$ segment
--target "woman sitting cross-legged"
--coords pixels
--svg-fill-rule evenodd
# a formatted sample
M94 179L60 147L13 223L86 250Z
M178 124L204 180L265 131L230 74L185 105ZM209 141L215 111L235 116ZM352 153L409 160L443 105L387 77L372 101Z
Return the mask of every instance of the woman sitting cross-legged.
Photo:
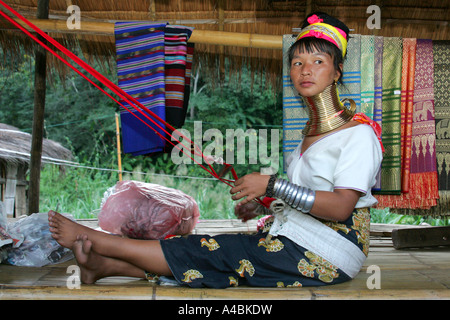
M378 202L371 194L382 159L382 146L377 135L379 127L370 119L347 108L340 102L336 84L342 77L349 30L342 22L323 13L315 13L308 16L299 35L289 51L290 75L293 84L309 109L309 121L303 132L304 138L288 159L287 180L253 172L238 179L231 191L233 200L241 200L235 207L236 216L245 221L261 214L261 206L252 200L266 196L284 202L284 209L266 221L265 227L256 234L227 234L211 237L207 235L191 235L163 240L139 240L119 237L91 229L76 223L55 212L49 212L49 224L53 237L63 246L73 250L81 271L81 282L92 283L104 277L117 276L147 277L154 274L174 277L181 286L222 288L240 285L271 287L284 286L315 286L341 283L356 277L368 254L370 214L369 208Z

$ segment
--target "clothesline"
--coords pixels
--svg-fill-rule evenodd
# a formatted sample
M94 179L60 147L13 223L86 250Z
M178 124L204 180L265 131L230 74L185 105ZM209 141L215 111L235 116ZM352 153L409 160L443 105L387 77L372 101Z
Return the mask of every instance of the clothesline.
M46 159L45 163L50 164L54 164L59 166L63 166L77 168L93 170L113 172L134 174L145 175L157 176L174 178L179 179L207 180L216 181L216 178L200 177L181 175L174 175L157 173L151 172L131 171L106 168L91 166L82 165L78 163L72 162L63 162L47 160Z
M83 120L72 121L54 124L47 124L46 127L49 128L54 127L65 126L74 124L79 123L85 122L87 121L83 119ZM220 122L211 122L207 121L195 120L186 119L185 121L189 123L193 123L197 121L201 121L203 123L201 124L218 125L226 125L230 123ZM253 124L250 128L258 127L259 128L278 128L282 129L284 127L281 125L272 125L266 124L262 125L258 124ZM112 115L107 115L99 117L88 119L93 121L98 120L110 118L114 118L114 114L110 114ZM21 129L22 131L27 132L32 130L32 127L28 128Z

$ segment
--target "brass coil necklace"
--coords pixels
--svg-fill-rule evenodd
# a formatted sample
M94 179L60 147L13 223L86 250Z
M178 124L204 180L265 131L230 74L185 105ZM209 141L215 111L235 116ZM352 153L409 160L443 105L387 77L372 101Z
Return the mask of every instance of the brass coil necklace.
M333 130L349 122L353 117L355 113L356 105L354 101L349 99L346 99L340 101L336 83L335 82L324 89L324 91L311 97L302 97L308 109L309 119L302 133L306 136L310 136L319 135ZM350 108L345 107L343 103L345 100L349 101L351 105Z

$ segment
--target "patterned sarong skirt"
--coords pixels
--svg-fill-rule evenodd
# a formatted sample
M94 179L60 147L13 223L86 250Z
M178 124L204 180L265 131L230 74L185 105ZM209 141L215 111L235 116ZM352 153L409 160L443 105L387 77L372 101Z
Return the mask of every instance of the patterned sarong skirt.
M298 245L286 237L280 236L266 241L267 233L261 231L255 234L225 234L213 236L203 235L191 235L183 237L176 237L160 241L165 257L175 279L181 285L185 285L196 288L202 287L219 288L242 285L261 287L290 287L317 286L340 283L352 279L339 269L324 259Z

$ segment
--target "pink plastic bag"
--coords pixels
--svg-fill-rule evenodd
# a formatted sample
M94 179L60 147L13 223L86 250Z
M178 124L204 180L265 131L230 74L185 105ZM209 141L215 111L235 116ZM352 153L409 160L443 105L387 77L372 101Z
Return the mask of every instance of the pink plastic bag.
M132 181L121 181L109 190L110 195L105 195L98 218L100 228L111 233L125 236L137 239L162 239L169 235L183 235L192 231L199 219L199 212L198 205L192 197L178 190L155 184Z

